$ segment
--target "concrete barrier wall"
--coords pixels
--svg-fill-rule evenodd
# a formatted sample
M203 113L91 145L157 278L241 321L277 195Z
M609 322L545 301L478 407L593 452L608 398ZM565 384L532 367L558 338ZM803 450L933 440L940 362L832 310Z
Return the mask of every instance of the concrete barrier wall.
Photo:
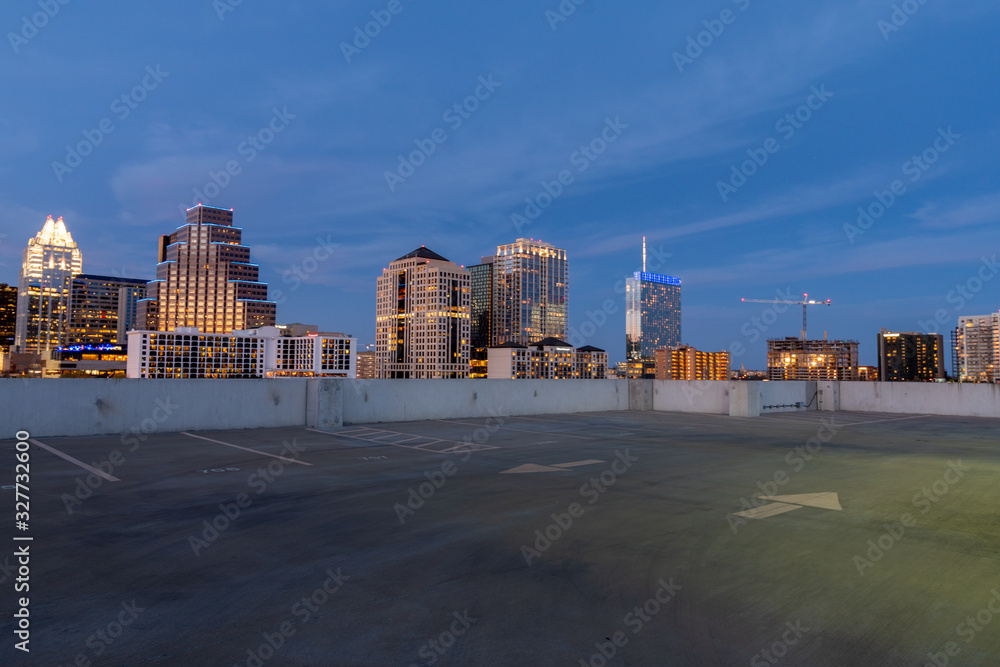
M6 439L22 428L39 437L301 426L332 428L345 424L629 410L650 410L752 416L796 408L769 409L765 406L813 402L808 409L836 410L1000 418L1000 385L847 382L837 383L775 382L695 382L606 380L547 381L537 380L330 380L284 379L262 380L106 380L84 379L34 380L0 379L0 422Z
M629 380L480 380L345 380L343 392L343 424L355 424L440 419L611 411L629 409Z
M659 411L725 414L730 414L730 381L675 381L651 380L653 391L653 399L652 410Z
M23 429L35 437L113 434L133 431L142 433L292 426L305 424L306 381L292 379L214 380L68 379L0 379L0 422L5 432L0 438L11 438L16 430Z
M923 383L841 382L840 387L840 409L847 411L880 412L907 414L926 414L1000 418L1000 385L992 384L944 383Z

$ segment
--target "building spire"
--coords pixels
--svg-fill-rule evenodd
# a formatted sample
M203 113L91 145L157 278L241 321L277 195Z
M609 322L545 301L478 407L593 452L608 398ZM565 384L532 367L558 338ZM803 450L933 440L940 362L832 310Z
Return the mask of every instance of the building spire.
M643 236L643 255L642 270L644 274L646 271L646 238L647 237Z

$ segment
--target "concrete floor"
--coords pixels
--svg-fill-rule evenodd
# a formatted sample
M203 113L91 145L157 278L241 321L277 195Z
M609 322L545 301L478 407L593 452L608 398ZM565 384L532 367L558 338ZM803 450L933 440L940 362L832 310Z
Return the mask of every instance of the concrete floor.
M704 415L624 412L350 426L327 433L302 428L117 437L43 438L40 443L92 465L107 461L112 481L90 477L80 466L36 445L31 451L31 654L14 651L7 601L0 664L65 665L722 665L997 665L1000 653L1000 420L809 412L742 419ZM1 557L4 601L13 599L12 547ZM767 502L752 497L828 493L815 508L806 497ZM13 441L0 442L9 466L0 483L13 480ZM5 487L3 496L12 507L15 492Z

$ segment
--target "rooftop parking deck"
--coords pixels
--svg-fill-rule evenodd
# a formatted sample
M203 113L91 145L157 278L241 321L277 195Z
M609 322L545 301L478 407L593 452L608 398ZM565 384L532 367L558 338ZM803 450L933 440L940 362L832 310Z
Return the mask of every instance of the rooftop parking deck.
M324 430L301 428L37 439L31 449L31 665L174 665L884 665L995 664L1000 650L1000 420L915 415L803 412L744 418L659 412L608 412L391 423ZM16 560L10 547L0 556L5 590L14 588ZM9 467L2 484L13 483L14 441L1 442ZM0 651L4 665L17 655L9 629ZM10 508L15 491L3 487Z

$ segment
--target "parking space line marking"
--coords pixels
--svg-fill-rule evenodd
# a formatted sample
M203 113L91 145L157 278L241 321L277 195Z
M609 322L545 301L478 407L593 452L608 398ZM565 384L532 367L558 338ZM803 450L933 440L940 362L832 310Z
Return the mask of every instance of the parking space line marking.
M71 456L53 448L35 439L29 439L29 442L74 464L111 482L118 482L122 480L87 464Z
M349 434L358 431L342 432L318 430L306 427L308 430L336 437L344 437L382 445L388 445L420 451L435 453L450 453L466 448L471 451L498 449L498 447L483 445L476 443L468 443L450 440L435 439L424 436L413 436L404 441L394 442L382 439L373 439L377 436L363 437ZM371 429L372 433L393 434L402 436L411 435L405 433ZM438 443L453 444L449 448L442 450L431 449L430 446ZM422 438L428 441L417 445L401 443ZM384 435L377 437L384 438Z
M897 418L877 420L861 422L855 422L843 424L842 426L846 426L863 425L867 424L889 422L929 417L930 415L918 415L914 416Z
M542 432L525 429L519 429L506 426L495 425L490 427L500 429L523 432L531 433L535 435L544 435L562 437L568 437L581 439L594 440L598 438L554 432ZM469 424L452 420L438 419L438 422L459 424L465 426L469 426Z
M735 516L739 516L754 519L761 519L803 508L802 506L776 502L770 504L748 510L741 512L735 513Z
M181 434L190 437L200 439L222 445L278 459L288 462L308 466L313 464L293 459L252 449L238 445L197 435L187 432L181 432Z

